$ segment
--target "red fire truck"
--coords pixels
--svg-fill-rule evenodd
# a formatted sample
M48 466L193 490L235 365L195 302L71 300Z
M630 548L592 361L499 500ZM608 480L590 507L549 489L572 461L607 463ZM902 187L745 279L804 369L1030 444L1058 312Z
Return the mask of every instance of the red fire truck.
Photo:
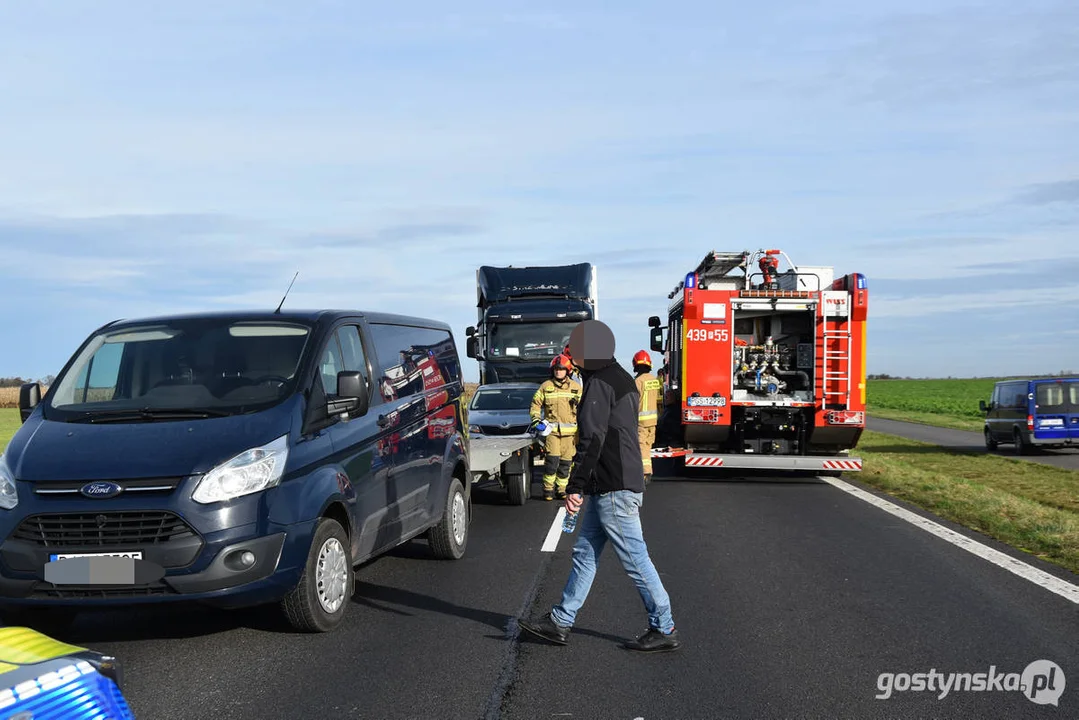
M763 250L711 253L671 293L666 327L656 315L649 319L652 349L665 355L664 407L653 458L678 458L687 467L752 468L766 470L806 470L828 474L862 470L862 459L850 456L865 427L865 404L867 280L855 272L835 278L832 266L795 266L782 250ZM779 272L781 256L790 268Z

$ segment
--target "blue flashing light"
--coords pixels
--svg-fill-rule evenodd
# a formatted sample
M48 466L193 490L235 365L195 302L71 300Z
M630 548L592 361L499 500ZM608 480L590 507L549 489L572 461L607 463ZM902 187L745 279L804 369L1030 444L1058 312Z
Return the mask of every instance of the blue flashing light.
M867 288L867 282L865 276L861 274L856 274L857 284L857 289L863 290Z
M684 285L685 289L692 289L696 287L697 280L697 276L695 272L691 272L686 275Z
M36 720L97 720L103 718L110 720L134 720L134 716L125 701L119 689L112 680L100 674L86 661L72 663L70 659L62 658L10 673L0 674L5 683L15 681L15 685L0 686L0 716L32 717ZM19 675L25 677L33 669L43 673L18 682Z

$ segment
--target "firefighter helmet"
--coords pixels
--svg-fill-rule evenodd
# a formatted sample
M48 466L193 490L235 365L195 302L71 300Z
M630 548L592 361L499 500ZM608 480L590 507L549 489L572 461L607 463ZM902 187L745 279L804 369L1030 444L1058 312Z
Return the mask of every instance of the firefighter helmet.
M633 355L633 365L643 365L652 368L652 362L650 354L646 350L641 350Z
M552 359L550 366L552 372L556 369L560 368L565 370L568 372L572 371L572 364L568 358L565 355L561 354Z

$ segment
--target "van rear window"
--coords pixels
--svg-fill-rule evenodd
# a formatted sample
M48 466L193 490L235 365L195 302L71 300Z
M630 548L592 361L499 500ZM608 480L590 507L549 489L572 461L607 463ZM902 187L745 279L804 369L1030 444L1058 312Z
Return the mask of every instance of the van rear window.
M1079 412L1079 382L1049 382L1036 384L1035 398L1036 408L1039 413L1065 412Z

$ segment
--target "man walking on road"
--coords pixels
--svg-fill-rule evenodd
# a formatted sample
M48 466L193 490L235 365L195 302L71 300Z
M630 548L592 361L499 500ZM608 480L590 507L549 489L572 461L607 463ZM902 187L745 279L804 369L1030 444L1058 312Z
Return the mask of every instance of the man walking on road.
M680 646L667 593L649 555L643 535L639 515L644 489L644 471L638 440L638 417L640 398L633 378L614 360L614 335L605 324L594 319L580 323L571 334L570 347L574 364L581 368L584 381L583 395L577 410L578 440L564 506L568 513L580 512L579 536L573 550L573 566L558 604L539 620L519 623L525 631L564 646L577 615L587 597L596 573L598 560L608 541L612 544L626 572L637 587L648 616L649 630L624 646L628 649L649 652L677 650Z

